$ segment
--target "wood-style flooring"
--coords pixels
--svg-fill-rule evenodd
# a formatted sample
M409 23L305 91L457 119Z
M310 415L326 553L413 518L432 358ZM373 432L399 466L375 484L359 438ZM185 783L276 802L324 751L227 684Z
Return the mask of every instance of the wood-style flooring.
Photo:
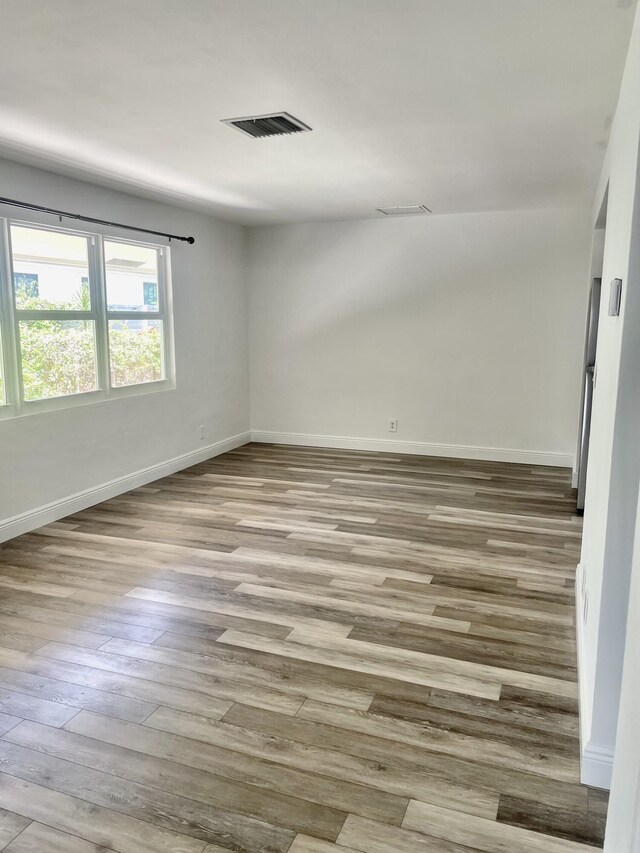
M577 699L573 591L581 534L568 470L460 460L251 444L23 536L0 546L0 849L12 853L432 853L573 853L595 850L602 842L607 796L579 784Z

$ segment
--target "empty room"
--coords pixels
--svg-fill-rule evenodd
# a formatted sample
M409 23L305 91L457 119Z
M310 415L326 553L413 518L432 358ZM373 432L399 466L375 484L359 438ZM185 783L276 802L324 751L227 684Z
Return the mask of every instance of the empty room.
M9 853L640 853L640 14L629 0L0 0L0 852Z

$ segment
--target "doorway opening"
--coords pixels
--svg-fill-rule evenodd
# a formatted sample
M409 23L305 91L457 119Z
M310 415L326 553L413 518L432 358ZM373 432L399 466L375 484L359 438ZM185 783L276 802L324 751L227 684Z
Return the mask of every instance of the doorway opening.
M591 267L591 282L584 349L579 434L577 460L577 509L581 514L584 510L589 451L593 397L597 375L596 360L602 277L607 214L608 189L607 187L593 235Z

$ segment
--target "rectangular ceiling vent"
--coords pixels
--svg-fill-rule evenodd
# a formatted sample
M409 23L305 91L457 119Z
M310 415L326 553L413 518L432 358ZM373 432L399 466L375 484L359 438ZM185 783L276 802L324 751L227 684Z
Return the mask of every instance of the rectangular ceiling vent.
M380 213L387 216L396 216L419 215L431 213L431 210L424 205L412 205L408 206L401 206L385 208L379 208L375 210Z
M286 112L222 120L223 123L235 128L253 138L263 138L309 131L313 129Z

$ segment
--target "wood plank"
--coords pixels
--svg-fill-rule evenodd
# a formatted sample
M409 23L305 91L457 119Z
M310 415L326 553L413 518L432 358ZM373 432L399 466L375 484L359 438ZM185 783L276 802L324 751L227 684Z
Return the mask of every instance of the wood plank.
M5 667L0 667L0 688L77 709L87 709L133 721L142 721L156 708L157 704L127 697L105 690L95 690L89 687L72 684L67 681L37 675Z
M385 815L392 821L404 812L408 797L412 792L429 802L449 805L456 804L469 813L496 818L499 797L491 792L469 787L429 775L417 767L388 766L375 760L367 760L282 737L266 736L243 726L230 723L213 724L211 720L195 718L191 715L169 713L165 710L148 720L143 728L104 717L83 712L73 719L66 728L113 744L142 749L148 754L169 759L194 767L207 769L227 777L269 787L301 797L312 795L319 802L348 808L354 813ZM395 794L400 798L378 797L373 790L362 790L361 786ZM274 763L303 772L285 772L282 767L273 767ZM351 784L340 784L340 780Z
M20 722L23 721L21 717L9 715L10 714L0 713L0 735L8 731Z
M162 702L170 707L183 708L221 717L231 707L232 702L209 695L205 692L187 689L119 672L115 673L97 667L61 661L0 649L0 680L4 678L7 685L15 683L18 690L23 691L24 678L18 687L18 674L9 676L7 670L11 668L23 674L28 674L64 683L55 685L55 689L63 691L63 695L69 697L69 704L75 707L93 707L118 716L130 717L132 705L124 705L118 701L123 696L143 702L142 707L136 703L135 707L143 714L150 706L157 706ZM67 690L66 683L87 688L88 691ZM37 680L34 689L38 690L43 683Z
M501 684L571 698L577 697L577 688L573 683L563 680L505 668L480 664L467 660L458 660L403 648L391 648L384 645L334 636L330 636L323 640L323 648L339 652L343 651L359 655L365 659L390 663L394 668L408 666L420 671L439 673L443 671L453 674L462 678ZM286 641L311 645L312 640L302 631L293 630ZM226 632L219 638L219 642L225 642L225 637L231 632Z
M324 642L319 649L311 644L288 641L280 641L234 631L229 629L219 638L218 642L243 647L266 651L286 657L290 657L389 678L395 676L414 684L422 685L426 687L437 687L480 697L497 699L499 695L499 685L460 676L450 672L444 667L439 671L428 671L400 664L393 666L385 661L379 661L358 655L357 650L353 652L324 648Z
M355 813L385 815L388 820L399 823L406 809L408 797L388 797L368 787L369 777L366 766L353 773L334 773L332 769L336 761L335 753L321 751L296 749L285 740L255 735L248 730L229 726L214 727L211 720L195 719L191 715L151 720L149 728L132 725L95 714L82 712L69 723L68 729L111 744L122 746L220 776L342 810L348 807ZM497 809L497 797L491 802L494 816ZM464 789L458 788L456 794L464 793ZM377 786L384 792L388 788ZM405 780L405 790L409 783Z
M89 840L102 847L111 848L118 853L202 853L205 843L151 824L54 790L4 773L0 773L0 807L67 833Z
M155 649L165 648L205 656L211 660L212 670L232 679L262 686L270 685L281 691L309 698L317 698L323 701L365 710L370 706L374 694L370 691L345 687L319 678L315 679L299 674L279 669L263 667L254 662L245 663L238 659L224 657L222 646L214 641L165 632L153 645Z
M99 648L111 635L100 634L93 632L60 627L40 621L34 621L23 616L18 617L0 616L0 645L5 646L4 638L6 631L11 631L32 637L36 644L34 649L44 645L46 640L57 640L83 646L89 648Z
M12 595L4 607L11 612L28 613L33 605L40 614L45 609L47 620L59 624L70 624L70 620L77 618L76 624L111 636L142 642L152 642L166 631L201 637L214 638L226 628L230 627L284 639L290 631L290 627L244 618L212 613L153 602L145 602L122 597L108 596L101 601L83 602L76 598L54 599L46 596L23 592Z
M418 723L381 717L373 714L307 700L297 714L299 718L311 720L362 733L372 734L382 738L461 758L469 756L479 763L517 769L566 782L579 782L579 765L575 757L569 758L523 744L505 743L450 732Z
M402 828L391 827L380 822L355 817L350 815L347 819L338 839L338 851L344 848L357 850L361 853L417 853L477 853L478 848L465 846L415 832Z
M379 767L372 774L372 780L381 775L384 780L387 769L409 770L419 775L423 773L425 784L431 789L443 781L473 788L486 789L487 793L509 793L553 806L561 806L585 813L588 807L588 791L586 787L514 770L474 762L470 755L462 759L398 741L392 741L369 734L256 709L236 705L224 716L224 721L260 731L277 738L285 738L368 760ZM419 795L419 799L430 801L432 797ZM74 725L77 717L69 724Z
M128 781L97 770L38 751L0 740L0 760L3 770L15 778L34 784L46 778L48 787L69 797L84 800L93 805L163 829L177 837L183 835L201 843L195 849L201 850L206 843L231 842L231 847L242 853L250 853L257 848L283 853L288 849L295 835L292 831L240 814L197 802L177 793L163 791L156 787Z
M207 694L211 699L211 706L215 715L227 710L233 702L238 701L280 711L294 715L304 700L267 688L262 688L224 679L195 670L185 669L181 666L142 660L136 657L99 650L95 651L59 643L49 643L39 651L39 656L60 661L78 663L92 668L134 677L140 679Z
M460 844L467 844L487 853L592 853L593 848L587 845L515 827L509 825L471 816L461 817L459 813L411 800L402 824L404 828L422 833L426 835Z
M31 822L23 832L10 844L4 849L4 853L46 853L86 853L112 853L113 849L87 841L36 822Z
M30 822L28 819L4 809L0 809L0 849L5 850L5 846L28 827Z
M180 791L180 796L230 812L235 812L301 832L309 832L319 837L335 840L346 817L346 812L280 794L252 785L161 758L146 755L138 749L121 747L68 731L62 731L34 723L24 722L17 727L4 738L10 743L63 759L73 754L74 763L106 773L121 779L157 788L170 793Z
M342 844L338 845L309 836L298 834L289 850L289 853L358 853L352 848L348 848Z
M0 708L2 713L21 718L39 721L51 726L61 726L77 713L77 708L28 695L0 688Z
M604 844L604 826L601 814L577 812L568 809L533 803L507 795L501 795L497 818L499 822L541 833L546 832L565 839L599 847Z
M252 735L247 730L237 729L210 719L161 708L146 721L145 726L215 746L240 752L262 759L277 760L284 744L270 742L268 738ZM314 796L329 805L338 804L344 809L359 814L383 816L387 822L399 824L406 809L407 798L373 789L357 782L343 782L331 771L330 784L322 776L322 766L315 767L306 763L306 786L315 790ZM284 773L280 768L271 767L274 788L279 786L281 775L286 781L292 777L290 772ZM316 772L319 778L313 778Z
M135 588L126 593L126 597L180 606L212 613L222 616L226 615L266 622L285 626L289 628L302 627L318 628L329 630L333 628L334 623L326 620L320 620L315 618L284 614L275 609L266 612L253 606L248 602L244 604L229 604L219 601L204 601L200 598L159 591L153 589Z

